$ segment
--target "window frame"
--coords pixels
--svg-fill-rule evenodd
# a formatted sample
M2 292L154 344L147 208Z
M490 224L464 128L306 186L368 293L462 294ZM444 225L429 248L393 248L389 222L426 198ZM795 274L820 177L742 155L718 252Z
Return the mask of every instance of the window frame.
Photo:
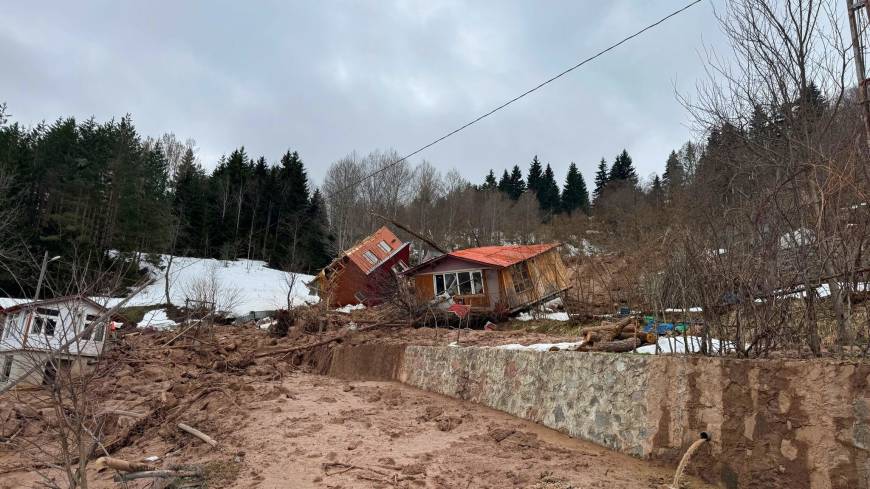
M354 298L360 303L364 304L365 302L368 298L367 294L364 291L360 290L354 293Z
M404 272L410 268L403 260L399 260L391 266L391 270L395 275L399 275Z
M486 294L486 288L483 269L468 269L438 273L433 273L433 288L436 296L446 293L451 296L478 296ZM459 274L468 274L470 279L466 282L471 285L471 293L462 293L462 283L459 278ZM456 293L450 293L452 286L448 288L447 284L448 280L448 276L452 276L456 287ZM474 276L476 273L480 278L480 290L476 291ZM441 280L441 291L439 292L438 280L440 276Z
M386 253L390 253L394 250L393 249L385 240L382 240L377 244L380 249Z
M105 337L106 325L104 324L95 326L88 334L81 336L80 340L85 341L103 342ZM85 331L93 322L99 319L99 315L93 314L85 314L82 323L81 331Z
M527 292L534 289L534 281L531 279L530 270L527 262L523 261L515 265L510 268L511 279L515 293L519 294ZM524 286L521 290L518 286Z
M362 255L366 260L370 262L371 265L376 265L379 261L378 257L377 256L373 251L369 250L365 250Z

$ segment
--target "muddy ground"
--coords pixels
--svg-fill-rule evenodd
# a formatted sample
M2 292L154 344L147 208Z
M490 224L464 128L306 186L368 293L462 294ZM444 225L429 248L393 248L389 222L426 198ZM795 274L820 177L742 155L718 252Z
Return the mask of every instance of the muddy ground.
M197 342L184 338L167 347L165 343L174 333L143 333L123 338L105 359L106 368L93 382L94 412L117 410L139 413L136 417L110 415L101 440L112 456L133 462L156 455L155 469L183 465L202 469L199 487L220 488L506 488L666 488L675 469L633 459L490 409L389 382L350 382L313 374L314 365L294 354L280 353L286 348L317 343L337 332L274 340L261 330L218 327L214 335ZM44 476L59 477L34 448L55 444L57 435L36 394L25 390L0 400L0 429L18 434L15 443L0 444L0 489L32 487ZM342 344L378 342L427 344L453 342L456 332L387 328L344 336ZM462 332L460 342L479 345L557 341L558 337L522 332L476 332ZM112 469L97 472L92 463L87 470L91 488L117 488ZM193 426L219 440L216 449L176 428L179 421ZM141 480L128 483L129 488L160 487ZM710 487L694 481L684 487Z
M256 395L250 397L241 410L225 417L216 415L210 432L223 432L216 450L193 439L180 438L176 444L162 438L121 450L116 456L133 461L148 455L160 455L165 466L196 461L210 467L211 487L244 488L416 488L607 488L622 489L665 488L673 476L673 467L663 467L621 455L496 411L388 382L349 382L305 373L292 373L279 382L255 382L248 384ZM11 488L26 487L36 481L34 474L22 472L4 475L0 487ZM118 488L109 470L90 474L93 488ZM711 487L692 481L686 488ZM148 487L142 482L129 484L131 488Z

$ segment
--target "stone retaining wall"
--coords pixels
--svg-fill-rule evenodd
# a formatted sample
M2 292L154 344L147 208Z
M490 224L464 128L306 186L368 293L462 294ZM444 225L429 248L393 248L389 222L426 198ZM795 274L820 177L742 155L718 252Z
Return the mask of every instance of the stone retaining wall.
M757 488L870 489L870 365L831 361L741 360L692 357L660 357L626 354L516 351L480 348L365 346L365 351L350 346L337 350L329 372L347 378L395 379L415 387L479 403L634 456L675 462L703 430L713 437L692 460L693 472L726 488Z

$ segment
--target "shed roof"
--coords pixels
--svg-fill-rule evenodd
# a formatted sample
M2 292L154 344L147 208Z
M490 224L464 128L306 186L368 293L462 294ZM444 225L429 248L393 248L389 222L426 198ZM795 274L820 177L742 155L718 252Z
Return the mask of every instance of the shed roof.
M560 246L562 243L547 243L549 244L489 246L463 249L454 251L444 255L440 255L420 264L413 268L406 271L405 274L412 275L439 262L447 257L452 257L479 264L501 268L510 266L526 260Z

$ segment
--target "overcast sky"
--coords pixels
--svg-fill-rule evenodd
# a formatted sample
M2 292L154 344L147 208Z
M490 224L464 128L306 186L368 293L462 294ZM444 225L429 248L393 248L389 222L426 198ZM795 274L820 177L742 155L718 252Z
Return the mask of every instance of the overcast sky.
M315 182L320 182L328 164L356 149L359 154L390 146L404 155L689 2L685 0L556 1L439 1L179 2L175 1L121 2L113 0L97 2L0 2L0 101L6 101L13 120L29 125L67 115L104 120L130 112L140 133L156 136L166 132L197 140L203 165L211 168L219 156L243 144L250 154L276 161L287 148L299 151ZM676 99L674 90L691 95L704 72L700 49L722 44L710 1L705 2L414 158L414 163L424 158L443 171L456 167L472 181L480 181L490 167L499 170L517 163L525 170L533 154L552 164L561 182L570 161L575 161L589 182L602 155L610 161L624 147L632 154L640 176L661 171L668 153L691 137L689 116Z

